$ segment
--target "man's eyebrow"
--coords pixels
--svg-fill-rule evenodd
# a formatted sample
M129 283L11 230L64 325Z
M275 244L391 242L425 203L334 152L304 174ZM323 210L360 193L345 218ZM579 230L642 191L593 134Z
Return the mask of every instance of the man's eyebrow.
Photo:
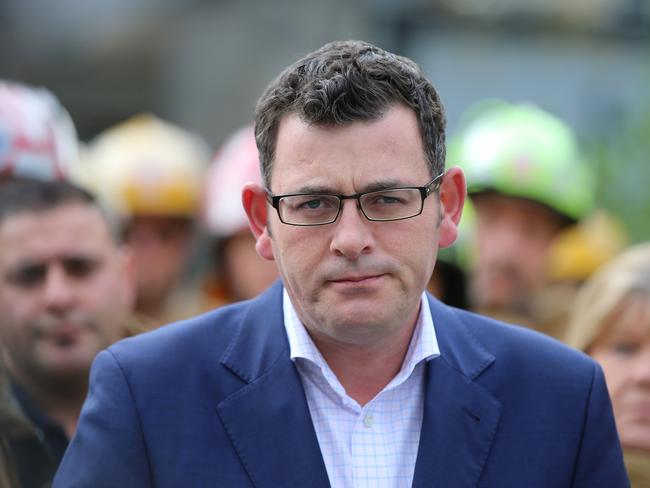
M323 186L325 185L307 185L297 188L297 189L286 194L337 194L338 192L331 187Z
M18 262L13 265L12 270L22 270L41 267L48 266L48 260L40 260L26 259Z
M385 190L404 187L410 187L414 185L403 182L405 181L394 179L389 180L385 180L372 183L369 184L364 187L363 192L368 192Z
M403 187L411 187L416 185L405 183L405 181L394 179L373 182L366 185L357 193L371 192ZM337 195L342 194L334 188L323 185L305 185L288 194L314 194Z
M25 269L41 267L45 266L45 267L49 266L52 262L91 261L97 261L100 259L95 254L80 252L72 252L63 254L54 258L38 260L27 258L16 263L13 269Z

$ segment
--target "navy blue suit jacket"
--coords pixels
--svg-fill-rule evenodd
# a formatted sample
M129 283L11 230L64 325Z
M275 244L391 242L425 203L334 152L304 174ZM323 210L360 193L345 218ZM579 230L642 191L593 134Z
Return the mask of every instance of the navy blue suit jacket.
M120 342L98 355L92 369L90 389L76 432L56 477L54 488L85 487L287 487L316 488L330 486L300 379L291 359L283 323L281 286L279 282L257 299L227 307ZM441 488L482 487L560 488L564 487L613 488L629 486L602 371L590 358L529 330L503 324L446 306L429 296L441 356L427 363L424 415L413 486Z

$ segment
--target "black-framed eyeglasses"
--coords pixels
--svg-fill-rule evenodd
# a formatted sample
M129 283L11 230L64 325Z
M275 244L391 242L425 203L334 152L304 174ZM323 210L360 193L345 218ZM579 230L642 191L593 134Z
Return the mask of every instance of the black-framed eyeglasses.
M441 173L424 186L391 188L375 191L364 192L351 195L340 195L307 193L280 195L273 195L268 191L267 199L277 211L280 221L288 225L301 226L314 226L330 224L336 221L341 211L343 199L355 199L364 217L371 221L391 221L407 219L422 214L424 200L439 187L444 173Z

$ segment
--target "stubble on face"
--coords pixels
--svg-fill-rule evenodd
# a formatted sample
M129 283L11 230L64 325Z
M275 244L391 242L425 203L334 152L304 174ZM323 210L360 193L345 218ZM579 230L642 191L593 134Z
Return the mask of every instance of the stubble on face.
M128 306L123 289L127 285L122 267L123 256L112 240L109 227L97 209L81 204L70 204L47 211L21 214L6 219L0 227L0 248L13 247L11 253L5 253L0 260L0 306L4 312L0 324L4 359L14 376L22 376L27 382L46 388L54 388L62 391L66 388L76 389L86 384L91 363L97 353L124 335L123 330ZM46 281L50 273L56 273L56 293L49 294Z

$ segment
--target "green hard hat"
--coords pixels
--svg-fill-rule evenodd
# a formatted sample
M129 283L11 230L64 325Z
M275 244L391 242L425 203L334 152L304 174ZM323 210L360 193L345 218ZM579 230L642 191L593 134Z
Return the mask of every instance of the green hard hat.
M578 220L588 213L593 206L594 194L594 179L589 167L582 159L575 135L568 125L556 117L531 104L512 104L498 100L486 100L471 108L463 117L461 130L450 141L448 152L448 163L458 165L465 171L469 195L487 191L494 191L508 195L528 199L545 205L571 220Z

